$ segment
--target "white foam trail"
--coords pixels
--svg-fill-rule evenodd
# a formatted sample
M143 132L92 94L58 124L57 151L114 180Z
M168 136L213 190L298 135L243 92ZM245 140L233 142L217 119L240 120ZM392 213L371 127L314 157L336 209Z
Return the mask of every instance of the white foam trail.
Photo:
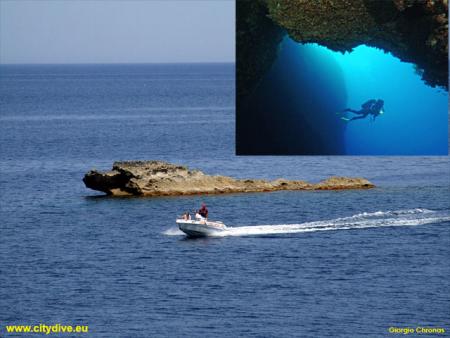
M164 235L173 236L186 235L178 228L173 227L168 229L163 232Z
M345 230L384 227L405 226L413 226L450 221L450 215L440 215L432 210L424 209L407 209L409 210L386 211L380 211L369 213L365 212L348 217L339 218L331 220L301 223L301 224L263 225L253 226L233 227L229 227L227 232L219 233L215 236L245 236L295 233L337 230Z
M281 234L295 233L337 230L345 230L371 228L382 227L407 226L411 226L450 221L450 217L445 218L431 218L419 220L392 220L394 219L373 221L346 223L340 224L329 222L315 223L315 222L300 224L278 225L256 226L250 226L230 228L225 232L218 234L214 236L247 236L258 235Z
M297 224L263 225L247 226L229 227L226 231L215 234L214 237L237 236L251 236L277 234L284 234L323 231L329 231L359 229L383 227L413 226L450 221L450 214L446 213L445 214L426 209L408 209L406 210L367 212L360 213L352 216L322 221L308 222ZM169 235L183 235L182 231L172 228L165 231L164 234Z

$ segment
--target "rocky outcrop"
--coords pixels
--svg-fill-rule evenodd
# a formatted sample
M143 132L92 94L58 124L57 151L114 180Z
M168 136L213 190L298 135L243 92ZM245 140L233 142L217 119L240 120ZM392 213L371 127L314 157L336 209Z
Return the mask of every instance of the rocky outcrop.
M350 51L355 47L362 44L379 48L391 53L403 61L415 64L417 71L428 85L448 88L448 0L313 0L262 0L256 1L238 0L237 11L237 72L238 76L237 87L238 101L246 97L258 83L274 58L273 53L279 43L279 32L273 25L280 27L295 41L303 43L314 42L336 51ZM273 23L272 27L267 21L269 17ZM262 51L258 46L265 47Z
M298 42L315 42L337 51L348 51L361 44L376 47L391 53L404 61L414 63L420 69L423 79L431 85L447 87L448 83L448 0L385 0L381 1L367 0L268 0L267 4L270 16L277 24L286 29L289 35Z
M268 15L268 11L263 0L254 0L250 1L236 1L237 14L236 20L236 61L237 103L238 107L242 103L240 99L249 95L263 76L270 68L277 56L278 47L285 33L283 29L272 21Z
M366 189L375 187L372 183L362 178L332 177L315 185L304 181L279 179L272 181L257 179L236 179L225 176L211 176L197 170L189 170L187 167L160 161L132 161L128 162L115 162L111 171L101 172L94 170L88 172L83 179L86 187L103 192L109 195L118 196L158 196L231 193L244 192L265 192L281 190L331 190L354 189Z

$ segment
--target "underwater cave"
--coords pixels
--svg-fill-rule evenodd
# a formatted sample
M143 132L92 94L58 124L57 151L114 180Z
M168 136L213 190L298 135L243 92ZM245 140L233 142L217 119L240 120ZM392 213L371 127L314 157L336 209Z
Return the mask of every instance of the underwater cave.
M446 3L435 1L433 8L425 7L426 3L411 1L408 6L395 0L383 2L383 11L377 12L377 17L369 17L375 8L368 9L366 1L352 0L353 9L349 11L327 11L327 6L337 3L325 0L314 2L284 0L280 1L251 2L237 1L237 93L236 154L242 155L447 155L448 126L447 107L448 67L447 38L445 47L440 46L444 33L440 28L443 12L447 13ZM385 102L385 114L374 121L343 122L338 113L347 107L355 109L370 98L382 98ZM421 39L410 45L411 36L403 33L413 34L413 28L404 28L412 18L421 24ZM336 33L335 25L348 19L348 15L353 15L353 24L363 20L367 23L358 30L348 25ZM429 53L435 57L430 61L420 56ZM386 7L391 11L389 16L380 19L380 13L387 13ZM317 24L311 32L307 30L308 25ZM336 24L330 25L330 14ZM428 43L439 38L441 42Z

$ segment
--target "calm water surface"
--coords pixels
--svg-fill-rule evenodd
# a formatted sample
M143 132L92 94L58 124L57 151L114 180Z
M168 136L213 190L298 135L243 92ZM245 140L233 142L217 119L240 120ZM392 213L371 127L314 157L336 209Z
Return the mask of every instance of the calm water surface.
M450 162L448 157L234 157L234 65L212 65L118 65L0 66L1 237L0 246L0 320L2 324L53 323L89 325L91 337L157 337L204 336L227 337L246 336L269 337L386 337L390 326L438 326L450 329L450 221ZM378 188L365 191L319 192L286 192L162 198L106 198L85 188L81 179L90 168L109 169L114 160L161 159L188 165L209 173L255 178L295 178L317 182L331 175L363 176L373 181ZM245 226L221 238L188 240L175 228L174 219L179 213L199 207L201 200L208 204L212 216L234 227Z

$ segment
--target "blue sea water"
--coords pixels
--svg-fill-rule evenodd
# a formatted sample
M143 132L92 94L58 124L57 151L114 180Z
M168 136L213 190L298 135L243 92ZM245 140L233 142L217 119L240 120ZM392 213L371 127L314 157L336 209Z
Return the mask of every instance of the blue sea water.
M228 64L174 65L90 65L0 66L0 184L1 188L0 293L0 319L2 336L5 324L88 324L91 337L178 337L182 336L247 337L388 337L390 326L432 326L450 329L450 220L450 162L448 157L240 157L234 156L234 65ZM362 176L371 180L378 188L362 191L275 192L271 193L149 198L109 198L85 188L81 179L90 168L109 169L115 160L160 159L191 166L209 173L239 177L304 179L316 182L331 175ZM208 204L212 218L221 220L234 228L225 237L188 240L175 228L174 219L180 212L197 207L202 200Z
M394 155L399 154L408 155L427 154L432 155L447 154L448 148L448 92L442 88L432 88L421 79L420 73L413 64L404 62L390 54L378 49L362 45L355 48L352 52L343 54L331 51L324 47L315 44L304 47L313 49L320 55L334 58L342 71L347 91L347 107L358 110L364 102L372 98L385 100L384 113L373 121L371 119L351 121L346 131L346 153L353 155L363 154L370 155ZM347 117L352 118L354 114L349 113Z
M317 44L300 44L285 36L273 65L244 104L238 109L239 121L243 121L238 135L239 153L247 155L257 154L288 155L292 154L307 155L448 155L448 91L442 88L432 88L421 79L420 70L410 63L403 62L391 54L375 48L361 45L346 53L335 52ZM341 114L344 109L349 108L358 111L364 103L372 99L383 99L385 112L374 120L370 117L347 122L341 118L350 119L359 115L350 113ZM267 128L263 137L256 131Z

